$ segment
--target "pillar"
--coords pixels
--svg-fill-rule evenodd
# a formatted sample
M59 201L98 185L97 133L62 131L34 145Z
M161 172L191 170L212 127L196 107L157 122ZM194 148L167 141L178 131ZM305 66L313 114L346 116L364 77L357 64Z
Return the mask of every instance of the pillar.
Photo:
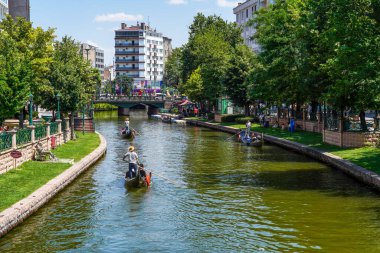
M35 143L35 127L33 124L32 126L28 126L29 129L31 129L31 142L34 143Z
M16 137L17 131L13 129L13 130L7 132L10 133L12 136L12 149L17 149L17 141Z

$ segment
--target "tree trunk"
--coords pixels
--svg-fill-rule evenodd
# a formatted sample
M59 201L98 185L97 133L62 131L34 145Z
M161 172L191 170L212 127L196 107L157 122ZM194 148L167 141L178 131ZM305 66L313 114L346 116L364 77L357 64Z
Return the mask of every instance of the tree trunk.
M362 131L367 131L367 129L368 131L366 122L365 117L365 111L361 110L363 111L360 111L359 118L360 116L360 123Z
M248 116L246 117L250 116L250 105L251 104L247 103L245 105L245 116Z
M24 126L24 108L20 110L19 121L19 127L21 130Z

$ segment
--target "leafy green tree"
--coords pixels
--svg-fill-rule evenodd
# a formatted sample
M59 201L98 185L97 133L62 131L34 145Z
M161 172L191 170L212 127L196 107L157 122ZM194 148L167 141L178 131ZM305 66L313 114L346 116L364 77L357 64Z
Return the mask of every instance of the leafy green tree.
M248 88L249 84L248 77L251 71L255 64L255 54L247 46L243 45L238 45L235 50L233 54L228 63L228 65L224 79L225 90L227 95L236 106L244 107L246 116L250 116L250 111L249 107L252 101L248 96Z
M165 64L164 75L164 83L166 83L169 87L173 87L177 88L181 83L182 67L183 62L182 61L182 48L175 48Z
M128 94L132 91L133 87L133 78L132 78L128 76L120 75L122 76L117 76L114 81L115 84L121 89L124 94Z
M212 32L214 38L218 37L220 39L221 38L228 46L224 50L225 54L230 54L232 48L241 43L242 43L241 30L235 22L228 22L224 20L220 17L215 15L206 17L202 13L198 13L194 18L192 25L189 28L189 39L187 44L183 46L182 53L182 82L185 83L194 70L198 68L202 62L200 61L205 58L200 55L194 54L194 51L199 50L199 37L202 37L204 34L207 38Z
M251 21L251 25L255 25L257 30L256 34L254 38L260 45L262 50L259 55L260 66L251 73L250 79L253 84L251 87L251 99L257 99L259 94L261 99L276 104L280 104L284 102L290 104L296 103L301 104L306 100L308 92L307 82L304 77L308 65L304 61L308 58L304 40L300 39L300 17L303 1L301 0L290 0L288 1L281 1L273 5L266 9L261 9L257 17Z
M201 72L202 72L200 67L198 67L190 76L186 83L181 86L181 88L185 91L185 95L186 95L192 100L198 102L203 102L205 98L204 93L205 88L201 74Z
M4 96L0 107L5 106L0 111L4 111L0 117L8 117L13 116L15 112L23 109L29 93L32 92L36 103L40 103L43 99L41 92L50 89L49 81L46 77L49 72L49 65L52 60L52 56L54 33L54 29L49 29L45 32L41 27L33 28L31 23L21 18L15 21L8 15L0 24L0 36L2 41L0 47L0 64L2 64L0 70L2 91L0 96Z

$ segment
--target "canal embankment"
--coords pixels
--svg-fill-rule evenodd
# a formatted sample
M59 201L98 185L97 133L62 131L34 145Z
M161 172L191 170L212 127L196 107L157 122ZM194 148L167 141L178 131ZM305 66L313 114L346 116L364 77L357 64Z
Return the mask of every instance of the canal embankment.
M380 191L380 175L374 171L367 169L337 155L318 148L314 148L312 142L313 138L308 139L308 144L304 144L268 134L264 132L264 141L273 144L277 145L286 149L289 149L317 160L332 166L333 167L339 169L358 180ZM241 128L244 128L244 125L240 125L234 124L229 126L207 122L191 119L186 119L187 124L204 127L232 134L235 134L239 132ZM376 162L378 158L375 157L367 159L366 164L371 164ZM258 127L253 126L253 131L257 134L263 133L263 131L257 131ZM336 148L336 152L342 152L342 150ZM318 144L315 140L314 145ZM371 165L371 169L375 167ZM372 159L375 161L370 161Z
M0 214L0 237L4 235L31 215L51 199L59 192L72 182L83 172L94 164L105 154L107 147L106 141L104 137L97 133L87 133L84 135L78 135L79 138L75 141L71 141L55 150L54 154L59 158L74 160L74 164L64 163L44 162L30 161L23 164L19 167L0 176L0 195L4 196L1 201L0 206L0 210L4 210Z

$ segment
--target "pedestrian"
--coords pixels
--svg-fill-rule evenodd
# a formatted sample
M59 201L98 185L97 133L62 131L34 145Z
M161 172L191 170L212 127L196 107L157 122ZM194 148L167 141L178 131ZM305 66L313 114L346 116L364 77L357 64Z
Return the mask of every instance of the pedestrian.
M133 150L135 150L133 146L131 146L128 148L128 152L124 155L123 160L123 161L127 161L129 165L128 166L129 169L127 173L126 174L126 179L127 177L131 178L136 177L136 174L138 170L138 165L137 165L139 162L137 153Z

